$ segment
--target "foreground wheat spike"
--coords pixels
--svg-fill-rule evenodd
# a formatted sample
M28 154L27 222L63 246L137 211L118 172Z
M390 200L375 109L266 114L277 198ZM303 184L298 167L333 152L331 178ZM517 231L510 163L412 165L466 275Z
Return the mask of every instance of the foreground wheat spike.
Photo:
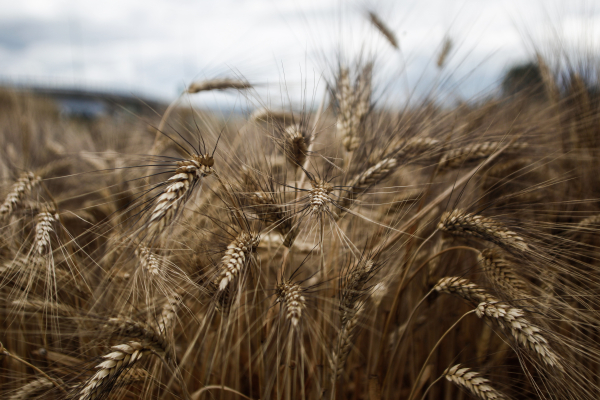
M101 395L103 391L110 391L113 383L125 371L132 366L146 354L154 350L148 343L132 341L128 343L111 347L113 351L103 356L104 361L96 366L97 371L85 384L78 393L79 400L92 400Z
M255 232L241 232L238 236L232 243L228 245L225 255L221 258L221 271L217 279L219 291L225 290L232 281L238 276L257 247L260 242L260 235Z
M557 356L550 347L547 341L540 332L540 329L524 317L525 313L521 309L499 302L499 300L488 294L484 290L468 280L464 278L454 277L441 278L434 288L435 291L452 294L456 294L464 299L473 303L479 303L476 310L477 316L481 318L485 316L491 318L499 324L502 329L508 329L514 338L524 347L537 353L547 365L562 369Z
M161 259L148 248L142 245L136 249L136 254L139 260L142 267L152 275L159 275L161 271L163 263Z
M396 148L391 152L395 154L395 159L413 159L417 157L421 156L429 151L433 150L440 145L440 141L429 137L415 137L407 140L403 141L398 145L394 147Z
M373 260L367 259L362 259L349 269L344 285L341 290L340 310L341 326L343 327L356 315L356 309L359 305L359 299L365 295L366 291L365 286L376 271L376 265Z
M461 167L464 163L481 160L490 156L505 144L501 142L484 142L478 143L470 144L460 148L449 151L443 155L438 165L439 170ZM528 145L525 143L514 143L505 152L506 155L508 152L522 149Z
M157 199L156 204L150 216L148 227L151 235L159 235L173 220L179 207L185 202L185 198L190 194L190 190L196 183L200 179L213 173L214 158L207 154L195 156L191 159L177 162L178 167L175 172L175 175L167 180L167 186Z
M15 393L8 397L9 400L24 400L29 399L41 394L43 392L51 389L55 386L51 381L46 378L42 377L34 380L24 385L15 392Z
M495 244L507 250L527 251L529 247L521 236L505 227L497 221L491 218L465 212L466 211L458 209L453 211L444 213L438 225L438 229L449 233L455 235L480 238Z
M393 47L397 49L399 48L397 40L391 29L388 28L385 24L379 17L378 15L371 11L369 14L369 18L371 22L388 41Z
M473 371L469 368L461 368L461 364L458 364L445 370L443 374L448 381L450 381L459 386L467 389L476 396L483 400L507 399L504 395L489 385L489 380L481 377L477 372Z
M50 233L53 232L53 223L57 220L57 216L49 212L41 212L36 216L37 222L35 229L35 236L34 241L35 251L39 256L43 256L47 254L51 249L51 240Z
M285 142L285 150L286 156L289 162L296 166L302 166L306 159L308 151L307 137L303 128L300 124L292 124L285 128L284 134Z
M158 322L158 331L163 335L165 335L168 329L173 326L177 313L182 301L181 295L175 293L168 297L161 311L160 319Z
M303 289L300 285L288 281L282 283L277 286L276 291L278 298L277 300L284 306L286 313L286 318L291 321L293 328L298 326L302 315L302 311L305 307L306 298L302 295Z
M327 204L332 200L328 197L333 188L329 183L319 179L317 179L311 182L312 188L309 193L310 203L310 210L314 215L319 215L326 210Z
M563 369L559 362L559 357L550 347L547 340L542 336L540 329L525 318L522 310L490 299L479 304L476 311L476 315L481 318L485 316L496 320L503 329L508 329L516 340L524 347L537 353L544 362L548 365L562 370Z
M235 89L240 90L252 88L251 84L245 81L232 79L228 78L218 78L209 80L194 82L188 87L186 91L191 94L196 93L203 91L218 90Z
M0 207L0 217L4 217L13 212L18 207L24 196L28 191L32 189L41 181L40 177L31 172L22 175L13 186L12 189L7 196L4 202Z
M458 277L445 277L440 279L433 289L434 290L441 293L455 294L466 300L476 304L491 299L493 299L491 295L487 294L484 289L464 278Z
M516 290L524 290L524 283L515 273L510 263L499 254L499 252L493 249L484 249L478 256L478 262L483 270L494 283L510 293Z
M333 376L334 380L339 379L342 375L345 364L352 348L352 343L360 317L364 309L364 303L358 303L346 316L347 319L345 324L341 328L339 332L338 343L338 352L333 351L332 358L331 367L334 372Z

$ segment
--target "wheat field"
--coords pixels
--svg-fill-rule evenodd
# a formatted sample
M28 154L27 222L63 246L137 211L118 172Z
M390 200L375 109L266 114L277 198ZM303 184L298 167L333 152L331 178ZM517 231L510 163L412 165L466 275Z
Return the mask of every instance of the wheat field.
M598 399L600 395L600 242L600 99L593 80L576 68L552 69L540 54L534 62L539 79L499 96L444 106L430 99L400 107L385 107L375 94L379 82L377 59L361 58L348 63L332 56L331 69L322 71L327 88L306 106L258 107L253 113L228 115L173 105L150 116L133 116L85 121L61 118L51 102L12 90L0 92L1 169L0 206L0 392L6 399L332 399ZM261 105L251 81L233 77L191 83L182 97L214 90L237 92ZM395 36L373 12L368 18L393 49L398 47ZM443 70L451 44L446 42L435 62Z

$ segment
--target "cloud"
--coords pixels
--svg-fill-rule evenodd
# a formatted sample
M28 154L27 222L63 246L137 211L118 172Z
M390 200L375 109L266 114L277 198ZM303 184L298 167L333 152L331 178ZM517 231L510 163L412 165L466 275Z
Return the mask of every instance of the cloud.
M0 70L5 78L18 79L36 77L41 80L100 85L147 94L167 100L173 98L183 86L193 80L240 74L259 84L259 94L270 96L273 102L282 94L278 80L284 76L293 98L300 101L302 89L322 79L321 72L329 73L337 68L336 54L345 62L352 61L356 53L366 49L378 54L383 85L405 74L411 85L432 88L441 77L434 64L436 53L445 36L449 35L457 43L449 60L447 82L459 82L462 75L469 74L471 80L461 93L473 94L490 87L510 64L531 55L530 40L542 41L553 26L564 23L565 36L577 40L582 20L597 21L599 13L594 8L575 5L569 0L540 3L511 0L486 1L458 0L385 1L370 3L340 2L336 0L222 0L218 1L166 0L117 0L96 1L31 0L18 2L3 2L0 6ZM402 53L395 52L364 18L367 8L378 12L399 38Z

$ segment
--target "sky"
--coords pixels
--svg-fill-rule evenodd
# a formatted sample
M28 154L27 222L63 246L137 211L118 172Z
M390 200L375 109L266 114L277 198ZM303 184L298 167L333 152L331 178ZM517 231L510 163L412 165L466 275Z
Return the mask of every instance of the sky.
M215 93L199 95L201 102L243 101L254 104L291 101L301 103L314 102L325 81L329 79L340 63L353 65L359 54L376 57L375 84L381 97L390 100L437 93L454 99L469 98L493 90L509 66L534 58L535 50L554 55L559 47L590 53L597 44L600 14L593 1L563 0L397 0L393 1L309 0L105 0L101 2L85 0L0 0L0 80L114 90L170 101L191 81L231 76L242 77L257 86L250 98L240 98L239 94ZM369 10L377 13L398 38L400 50L393 49L365 18ZM446 37L454 44L446 66L441 71L434 62Z

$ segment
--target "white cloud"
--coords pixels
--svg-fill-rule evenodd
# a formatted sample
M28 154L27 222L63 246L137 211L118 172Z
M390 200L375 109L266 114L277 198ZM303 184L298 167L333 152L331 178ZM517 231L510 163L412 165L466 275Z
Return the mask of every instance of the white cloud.
M218 1L166 0L108 0L101 2L86 0L29 0L18 2L3 2L0 6L0 72L8 78L37 77L41 79L99 83L129 91L143 92L165 99L173 98L185 82L239 72L250 80L262 83L260 92L276 98L279 94L279 84L265 85L277 81L284 72L289 90L301 89L304 78L310 84L325 68L336 68L335 54L340 53L347 59L364 46L379 53L384 80L399 79L404 70L412 86L422 77L425 88L440 75L433 64L440 45L447 34L457 43L447 69L455 74L448 86L470 73L471 79L462 91L467 95L489 87L509 65L528 56L529 42L543 43L551 29L560 25L559 33L574 43L583 43L582 38L597 36L592 28L600 26L600 14L586 1L559 0L542 2L510 0L428 0L365 2L341 2L337 0L222 0ZM402 56L394 52L363 16L366 9L375 9L401 40ZM484 66L471 72L482 61ZM591 27L587 34L583 26Z

